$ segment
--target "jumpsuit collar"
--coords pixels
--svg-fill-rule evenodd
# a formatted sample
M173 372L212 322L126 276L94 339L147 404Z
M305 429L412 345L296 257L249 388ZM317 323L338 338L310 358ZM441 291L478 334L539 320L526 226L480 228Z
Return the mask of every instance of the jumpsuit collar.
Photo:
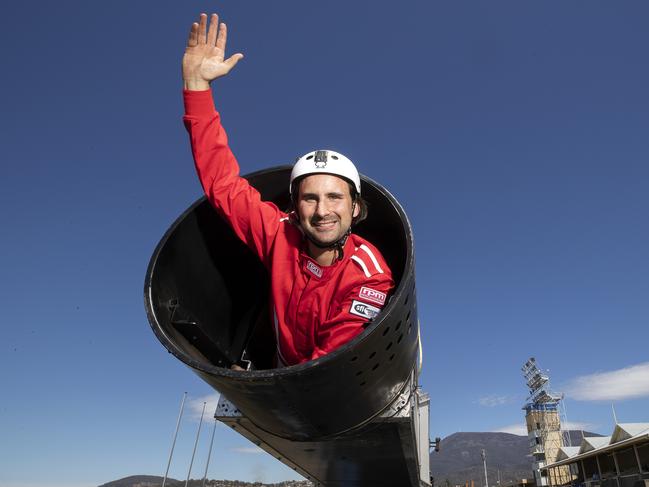
M325 280L332 276L343 263L353 255L354 247L352 240L353 234L350 234L345 243L343 250L343 259L336 259L332 265L324 266L319 264L306 253L307 245L306 241L304 242L301 250L299 256L300 269L307 276L321 280Z

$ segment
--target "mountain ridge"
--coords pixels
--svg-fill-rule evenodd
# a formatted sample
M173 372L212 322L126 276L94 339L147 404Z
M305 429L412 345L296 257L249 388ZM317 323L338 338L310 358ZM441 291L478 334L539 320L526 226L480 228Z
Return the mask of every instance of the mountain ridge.
M205 487L312 487L312 483L305 480L289 480L276 483L247 482L235 480L218 480L208 479L205 483ZM160 487L163 481L163 477L150 475L133 475L116 480L103 484L97 487ZM165 487L179 487L184 486L185 481L167 478ZM190 479L187 483L187 487L203 487L203 479Z
M490 485L506 485L520 480L533 478L532 468L533 460L529 452L529 441L527 436L498 432L458 432L450 435L441 440L439 452L431 452L430 457L430 470L437 487L451 487L473 481L476 486L484 486L484 470L481 454L483 448L486 453L487 473ZM309 481L286 481L278 483L245 482L236 480L208 480L205 487L308 487L312 485ZM97 487L161 487L163 479L159 476L143 475L135 475L106 483ZM571 443L576 446L581 443L582 436L602 436L591 432L570 431ZM164 487L183 487L185 482L174 479L168 479ZM202 487L202 480L191 479L188 483L188 487Z
M505 485L523 479L533 479L533 459L530 453L528 437L509 433L495 432L458 432L450 435L441 440L439 452L432 452L430 456L430 469L436 485L447 486L462 485L473 480L475 485L484 486L484 469L481 453L484 448L486 454L487 474L490 485ZM594 433L578 431L570 431L571 445L580 445L582 436L602 436Z

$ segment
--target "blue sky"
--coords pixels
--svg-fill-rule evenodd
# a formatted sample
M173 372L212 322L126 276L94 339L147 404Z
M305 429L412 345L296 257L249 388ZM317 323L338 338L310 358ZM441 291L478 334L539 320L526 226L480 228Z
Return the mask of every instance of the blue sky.
M526 390L519 368L532 355L550 372L555 390L565 392L569 422L600 433L612 432L611 402L621 422L649 421L649 224L649 64L647 58L649 4L639 1L513 2L333 2L25 2L5 5L0 23L2 134L0 278L0 486L89 487L132 474L163 474L182 394L188 391L188 405L170 475L185 479L202 401L215 399L212 390L164 349L149 329L141 297L145 270L155 245L175 218L200 195L181 118L180 62L189 26L200 11L218 11L230 27L229 48L246 56L229 76L215 85L217 103L244 173L287 162L315 147L332 147L350 156L364 173L388 187L404 206L416 231L418 308L425 354L422 387L432 395L431 436L443 436L459 431L521 431ZM218 426L209 477L272 481L295 478L291 472L224 428ZM210 428L204 428L192 477L202 477Z

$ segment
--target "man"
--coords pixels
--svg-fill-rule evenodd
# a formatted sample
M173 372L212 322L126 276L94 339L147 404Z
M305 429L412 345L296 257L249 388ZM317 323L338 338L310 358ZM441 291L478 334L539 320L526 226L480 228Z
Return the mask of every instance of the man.
M360 196L361 188L359 175L352 162L341 154L331 151L315 151L300 158L293 169L289 186L293 208L289 213L282 212L273 203L261 201L259 193L240 177L238 164L227 143L227 138L212 99L209 83L229 72L244 55L237 53L225 60L227 28L213 13L208 28L207 15L201 14L199 22L192 25L182 65L183 71L185 112L184 123L189 133L197 172L209 201L228 222L238 237L256 253L271 275L271 304L277 344L277 362L279 366L294 365L323 356L347 342L363 331L364 325L378 314L394 285L389 268L378 250L368 242L351 232L352 225L365 217L366 207Z

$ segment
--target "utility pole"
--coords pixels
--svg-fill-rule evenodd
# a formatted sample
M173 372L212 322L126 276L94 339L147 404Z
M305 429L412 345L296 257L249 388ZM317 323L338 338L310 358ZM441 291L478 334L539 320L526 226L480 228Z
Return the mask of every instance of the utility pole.
M488 487L487 466L486 468L486 453L484 449L482 449L481 454L483 462L485 479L485 487Z

